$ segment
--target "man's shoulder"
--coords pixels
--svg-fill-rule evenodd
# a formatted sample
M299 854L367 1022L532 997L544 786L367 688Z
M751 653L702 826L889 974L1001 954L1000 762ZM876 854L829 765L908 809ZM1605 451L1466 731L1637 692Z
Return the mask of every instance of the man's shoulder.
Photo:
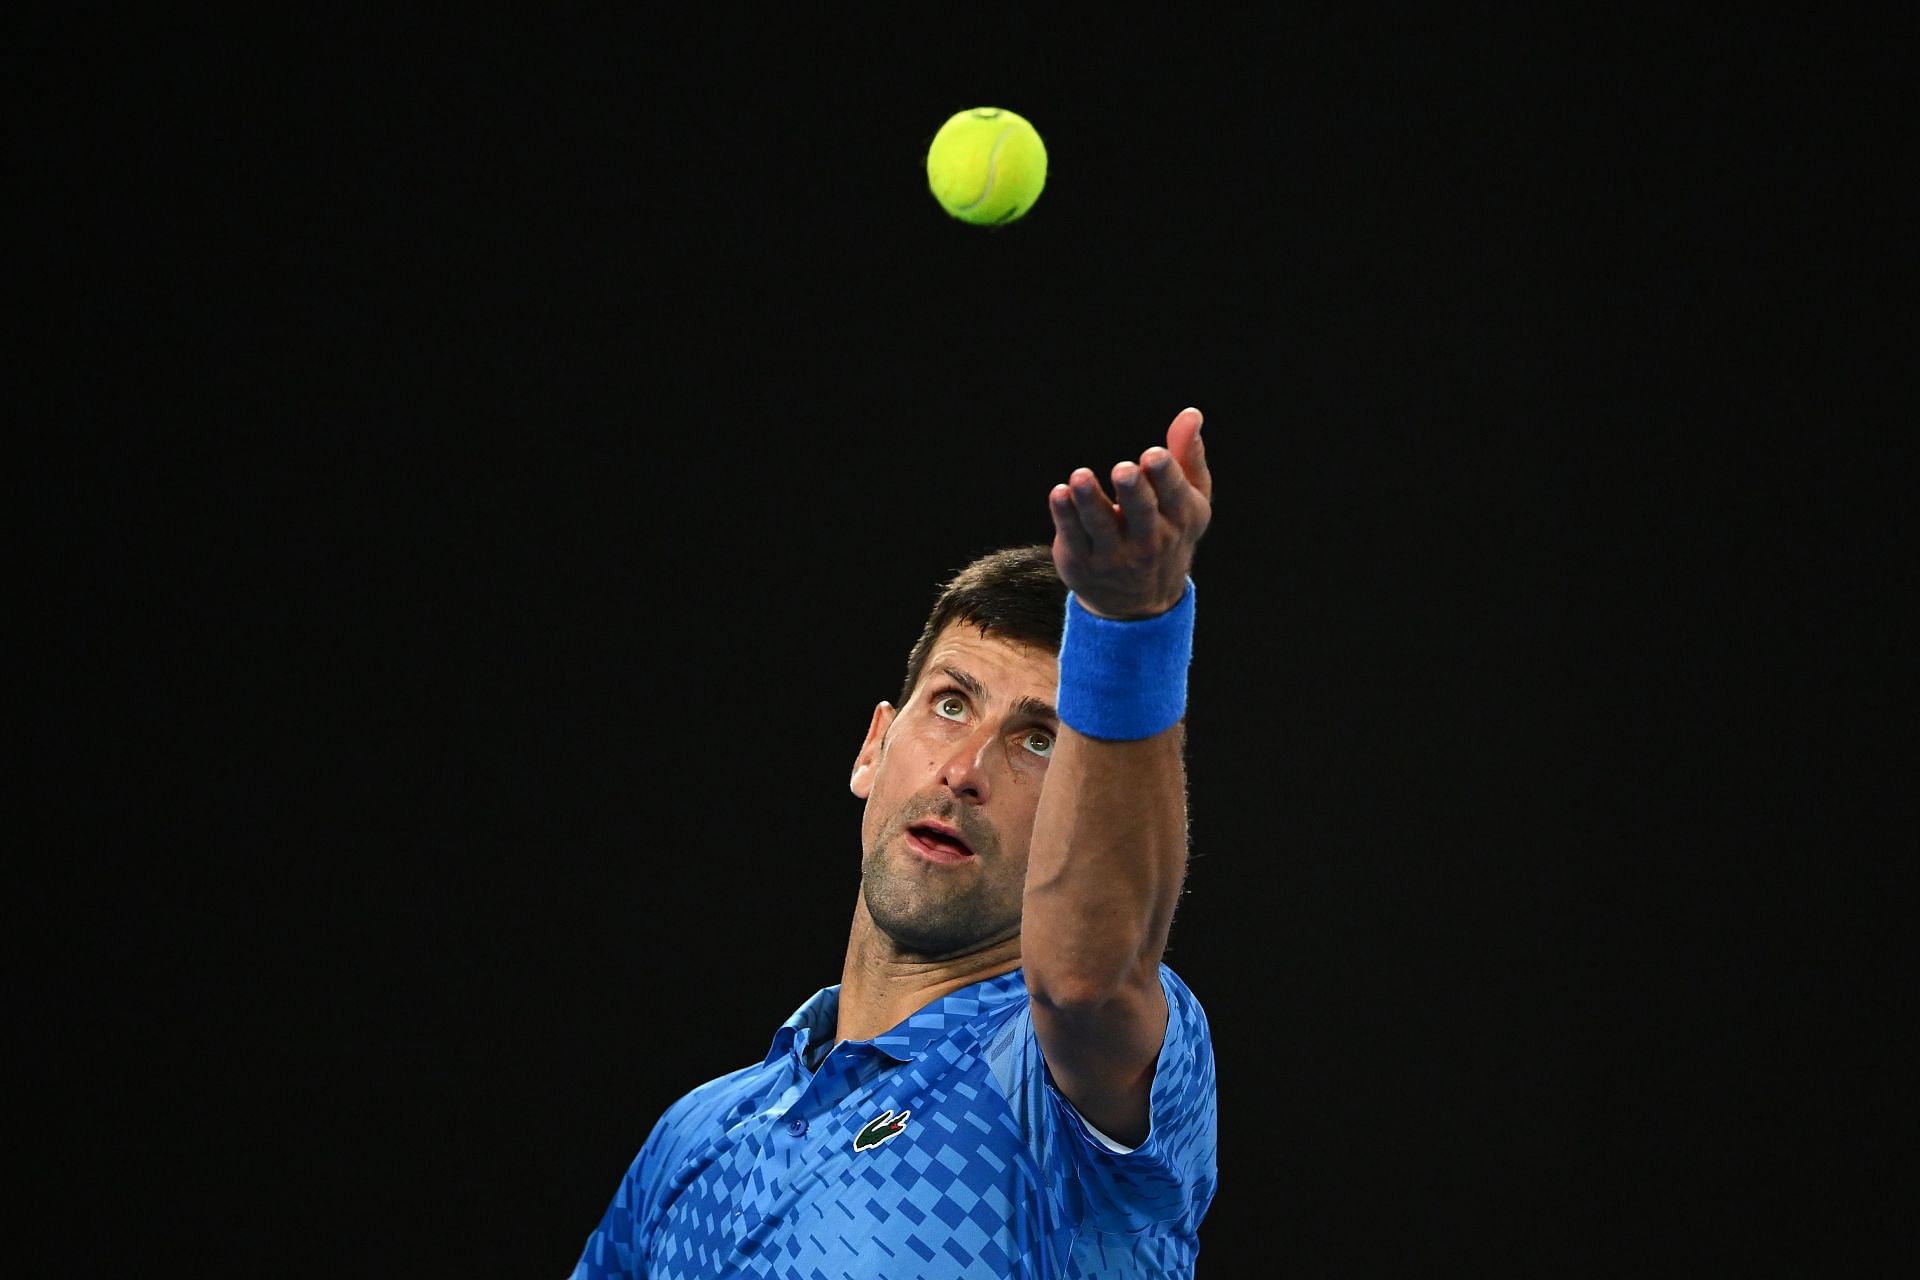
M1019 999L990 1011L974 1024L979 1029L987 1064L1007 1094L1015 1093L1024 1079L1045 1077L1044 1062L1032 1020L1030 1000L1023 995ZM1207 1015L1199 998L1172 968L1163 961L1158 968L1170 1012L1161 1052L1162 1065L1174 1058L1205 1065L1210 1080L1213 1049Z
M1167 996L1171 1013L1181 1024L1179 1029L1182 1033L1207 1038L1210 1032L1204 1007L1199 998L1173 968L1163 961L1159 967L1163 989Z
M1159 974L1170 1012L1169 1033L1204 1040L1210 1038L1210 1028L1202 1001L1172 967L1163 961L1159 966ZM1023 991L1017 999L983 1012L974 1025L984 1025L999 1033L997 1038L1004 1039L1017 1015L1019 1024L1031 1028L1030 999Z
M1176 988L1198 1004L1198 999L1185 981L1171 965L1164 960L1159 963L1159 972L1163 983Z
M683 1093L660 1114L656 1129L668 1130L703 1124L706 1120L735 1106L741 1099L757 1092L767 1065L763 1062L741 1067L709 1080Z

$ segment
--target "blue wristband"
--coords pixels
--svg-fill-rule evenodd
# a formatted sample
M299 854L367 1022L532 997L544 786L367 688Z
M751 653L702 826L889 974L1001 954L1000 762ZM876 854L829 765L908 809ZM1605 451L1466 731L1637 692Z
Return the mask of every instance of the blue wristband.
M1152 737L1179 722L1185 711L1188 666L1191 660L1195 591L1190 577L1180 600L1172 610L1152 618L1122 621L1104 618L1087 611L1069 591L1059 662L1058 711L1062 722L1085 736L1108 740L1138 740Z

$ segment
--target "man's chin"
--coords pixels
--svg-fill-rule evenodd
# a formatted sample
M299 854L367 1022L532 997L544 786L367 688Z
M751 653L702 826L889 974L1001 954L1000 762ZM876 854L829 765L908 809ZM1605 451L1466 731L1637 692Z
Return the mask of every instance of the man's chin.
M1017 922L1012 929L991 927L970 921L930 920L922 916L883 909L877 911L869 900L868 913L879 932L888 939L897 955L904 959L937 962L977 953L1018 932Z
M932 913L903 908L884 894L876 895L869 893L866 900L867 912L876 927L891 943L895 951L901 954L929 958L938 958L966 950L974 933L961 922L941 919Z

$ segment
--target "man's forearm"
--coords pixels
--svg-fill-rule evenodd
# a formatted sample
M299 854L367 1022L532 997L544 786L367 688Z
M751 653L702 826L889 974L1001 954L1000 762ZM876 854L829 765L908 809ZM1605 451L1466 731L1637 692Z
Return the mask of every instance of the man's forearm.
M1140 984L1157 971L1187 868L1187 836L1184 725L1178 724L1148 739L1104 742L1061 728L1035 821L1024 895L1021 957L1033 997L1062 1005L1101 1003L1123 987Z

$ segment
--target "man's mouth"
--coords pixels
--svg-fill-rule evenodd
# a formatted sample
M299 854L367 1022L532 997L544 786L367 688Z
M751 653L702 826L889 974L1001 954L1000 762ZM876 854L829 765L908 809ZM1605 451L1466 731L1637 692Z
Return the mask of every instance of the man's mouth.
M974 858L974 853L958 832L941 824L921 822L913 824L906 829L907 843L929 861L952 863Z

